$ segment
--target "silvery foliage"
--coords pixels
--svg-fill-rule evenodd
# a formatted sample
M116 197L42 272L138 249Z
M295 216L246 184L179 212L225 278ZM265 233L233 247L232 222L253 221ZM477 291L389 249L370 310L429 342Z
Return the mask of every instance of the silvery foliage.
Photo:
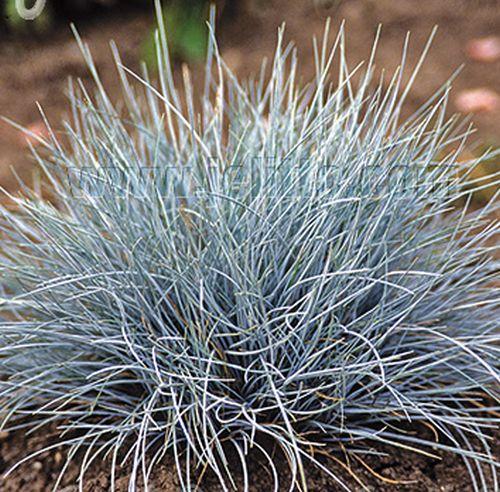
M57 195L57 206L33 193L2 209L1 268L0 389L3 429L57 429L58 441L68 447L68 462L75 458L81 465L80 483L94 460L109 459L113 485L118 467L129 466L131 491L144 486L167 452L174 457L182 490L191 490L209 469L225 489L249 487L248 454L252 449L269 468L278 491L279 477L271 443L287 457L293 487L305 489L310 465L320 467L345 490L362 486L351 465L363 465L365 455L389 449L433 456L449 451L465 461L475 491L497 484L489 431L498 424L498 319L492 239L499 223L490 221L496 202L479 211L469 212L470 191L487 185L469 176L477 162L459 162L467 129L445 115L449 84L408 120L400 122L401 107L422 60L405 86L403 74L408 43L404 44L402 68L387 82L374 83L374 59L350 72L344 55L343 28L330 50L326 28L324 42L315 44L316 77L308 86L298 82L297 51L284 43L282 30L270 69L248 83L240 83L224 63L213 40L209 47L205 86L195 93L186 69L182 92L175 87L161 15L158 34L159 84L123 67L113 46L123 88L123 107L117 110L103 88L86 45L79 41L98 89L90 95L82 83L71 84L72 119L64 139L36 137L47 150L35 154ZM339 79L334 85L329 75L338 56ZM347 482L328 465L334 461L346 471Z

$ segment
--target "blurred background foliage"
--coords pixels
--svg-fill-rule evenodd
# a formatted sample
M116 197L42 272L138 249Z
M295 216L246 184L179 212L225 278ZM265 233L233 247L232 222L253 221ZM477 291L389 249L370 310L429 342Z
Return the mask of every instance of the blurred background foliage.
M203 59L206 53L208 32L206 24L209 14L209 3L205 0L173 0L164 4L163 11L163 15L166 29L169 34L169 44L171 55L174 59L185 61L198 61ZM154 28L145 41L143 47L143 59L150 68L156 67L156 56Z
M2 17L3 17L8 28L15 32L23 32L30 31L45 32L50 28L53 18L53 5L51 4L46 5L41 14L37 18L32 21L26 20L19 15L16 5L16 0L6 0ZM26 7L31 9L33 2L26 2Z
M87 15L99 14L104 11L123 6L130 7L131 5L144 8L148 8L152 5L152 0L47 0L41 16L33 21L26 20L19 15L16 5L16 0L3 0L4 5L2 14L8 29L12 32L18 34L25 32L45 32L49 31L51 27L54 27L58 19L63 19L72 21ZM32 8L35 4L37 0L22 0L26 8Z
M164 2L164 20L168 30L171 53L174 58L184 61L196 61L203 58L206 50L207 40L206 21L208 14L210 0L170 0ZM16 6L16 0L6 0L3 15L7 29L13 34L34 33L46 33L55 25L58 19L75 20L82 16L95 15L123 4L129 7L132 2L136 7L151 8L152 0L48 0L41 15L34 20L26 20L20 16ZM155 66L154 32L153 27L149 36L144 40L143 49L143 59L151 66ZM30 8L35 4L35 0L25 0L26 8ZM219 2L219 8L223 8L223 4Z

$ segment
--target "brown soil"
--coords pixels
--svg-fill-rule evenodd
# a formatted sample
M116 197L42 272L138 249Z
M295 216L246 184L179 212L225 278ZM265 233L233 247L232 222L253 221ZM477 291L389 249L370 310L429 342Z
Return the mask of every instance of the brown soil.
M405 454L393 449L385 449L386 457L363 457L365 465L350 462L351 471L366 487L369 491L392 492L400 491L409 492L468 492L473 490L466 467L460 458L449 454L443 455L441 460L430 459L416 454ZM42 454L20 466L5 478L0 478L0 491L5 492L44 492L52 489L65 463L64 450L53 450ZM4 473L22 457L34 452L51 442L51 438L46 436L28 438L19 433L0 437L0 473ZM167 458L164 464L157 468L149 484L149 490L156 492L177 492L181 490L172 458ZM83 488L84 492L104 492L110 490L111 479L108 462L97 460L86 473ZM270 473L260 466L255 458L250 466L249 479L251 492L261 492L272 490L273 485ZM308 491L313 492L330 492L342 490L333 479L312 466L308 472ZM75 458L68 468L58 489L62 492L78 492L79 467L82 458ZM323 463L341 479L348 483L353 491L364 490L341 466L331 461ZM288 491L290 486L289 473L284 459L277 457L280 474L280 491ZM199 492L222 492L222 489L214 477L207 475L201 480ZM127 492L129 478L126 467L117 473L116 492ZM485 469L489 490L494 491L493 481ZM238 488L243 486L242 476L236 477ZM500 443L497 439L496 447L499 452ZM234 469L238 469L237 462Z
M326 16L332 16L333 33L342 19L347 19L348 55L352 65L368 56L377 24L383 23L383 35L378 52L377 65L392 70L399 63L404 36L411 30L410 66L416 62L421 49L435 24L440 26L432 49L409 97L406 112L412 112L465 61L465 43L472 38L500 33L500 5L491 0L292 0L245 0L245 7L221 26L221 43L223 55L238 74L245 76L255 71L263 55L271 56L276 37L276 28L284 19L287 24L287 37L298 45L304 80L312 74L312 34L321 34ZM86 70L69 28L61 27L58 31L44 37L0 40L0 113L24 125L37 124L41 119L33 101L40 102L49 118L56 126L67 110L65 91L67 76L88 78ZM396 452L384 458L372 458L366 462L378 474L392 481L416 481L411 485L392 485L376 479L366 468L359 466L356 471L372 490L443 491L470 491L467 469L458 458L447 456L436 462L417 456ZM114 95L118 85L107 42L113 37L120 48L125 64L137 69L141 44L151 25L151 17L145 13L123 13L81 25L82 36L89 41L105 84ZM43 455L14 471L8 478L0 480L0 490L6 492L40 492L49 490L64 463L62 452L54 452ZM31 174L32 166L23 137L7 125L0 124L0 184L14 191L17 186L11 167L25 179ZM500 61L489 64L469 62L454 84L456 90L479 87L487 87L498 90L500 79ZM28 440L20 434L0 436L0 472L4 472L29 450L46 443L46 438ZM475 115L474 120L482 140L498 144L500 140L500 109L492 112ZM157 471L151 491L178 491L179 486L172 467L167 463ZM85 490L98 492L109 490L109 473L99 465L88 473ZM336 491L339 487L315 471L311 471L310 491ZM77 465L71 465L60 489L66 492L76 492ZM268 475L257 471L252 490L262 491L270 489ZM119 477L119 490L126 490L127 476ZM205 491L218 489L207 483L202 486ZM339 474L345 473L337 466Z
M39 102L52 124L57 127L68 109L67 84L68 77L90 80L80 52L69 27L64 25L50 35L12 39L0 39L0 114L24 126L39 124L42 118L34 102ZM80 31L86 39L91 39L92 49L96 59L96 63L107 86L112 90L118 86L109 47L109 41L114 38L120 46L124 62L136 68L141 43L151 23L150 18L144 14L139 15L116 15L112 18L107 18L100 22L96 20L84 26ZM25 137L16 129L5 123L0 122L0 184L11 190L16 189L17 182L11 170L11 167L24 178L28 178L32 170L32 160L30 159Z

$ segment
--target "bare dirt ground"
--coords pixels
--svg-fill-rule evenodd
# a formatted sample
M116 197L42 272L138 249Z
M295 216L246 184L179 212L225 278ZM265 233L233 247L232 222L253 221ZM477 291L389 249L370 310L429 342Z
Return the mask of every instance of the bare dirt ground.
M421 455L399 452L392 449L379 450L388 453L383 457L364 457L363 465L352 461L348 464L350 472L333 460L323 462L337 477L350 484L353 491L367 490L371 492L473 492L465 463L451 454L443 455L441 460L430 459ZM52 489L65 463L63 450L56 449L40 455L16 469L6 478L0 478L0 491L5 492L45 492ZM0 439L0 474L4 472L15 463L18 457L37 450L51 442L50 433L30 438L18 434ZM83 492L106 492L111 490L110 461L97 459L85 474ZM172 458L167 458L164 464L156 468L149 484L149 490L153 492L179 492L181 489ZM252 460L249 470L250 492L264 492L273 490L272 474L262 466L262 459L256 457ZM325 473L312 467L307 472L308 492L332 492L344 490L334 480ZM80 492L77 485L82 455L75 458L68 468L58 490L62 492ZM290 473L284 458L278 456L276 460L278 464L280 480L280 492L290 491ZM206 474L197 492L224 492L213 475ZM116 472L116 492L127 492L129 476L126 467ZM489 471L485 468L488 492L495 490ZM243 480L241 475L236 474L238 490L242 490ZM354 477L366 487L364 490ZM343 459L342 454L338 454L336 459ZM239 464L235 462L234 469L238 469ZM498 441L495 450L500 451Z
M299 51L303 79L307 80L313 73L312 45L311 40L313 34L321 35L327 16L332 17L332 33L336 32L341 20L346 19L348 57L352 66L368 56L378 23L383 23L382 39L378 49L377 66L393 70L399 63L405 34L412 32L408 66L414 65L433 27L438 24L439 29L430 52L407 102L406 110L409 114L427 99L463 63L468 62L454 84L454 94L465 89L484 87L500 92L500 61L485 64L466 60L465 46L468 40L500 33L500 4L491 0L348 0L342 2L303 0L246 0L244 8L227 17L220 27L221 50L226 60L241 77L256 72L263 55L271 56L279 23L286 21L287 39L296 41ZM35 38L0 38L0 113L24 125L39 125L40 116L34 102L38 100L55 127L67 111L66 86L68 76L89 79L84 63L68 27L61 25L55 32ZM449 456L438 462L398 453L387 458L369 461L371 468L387 480L379 482L364 466L359 469L360 476L368 482L370 490L445 491L466 491L468 482L466 469L459 459ZM141 44L152 24L152 17L146 13L124 11L120 14L87 21L80 26L81 35L89 42L105 84L113 95L117 93L118 83L107 44L112 37L119 45L124 63L137 70ZM0 479L0 490L7 492L41 492L49 489L64 463L61 452L46 454L23 466L6 479ZM18 188L11 167L24 178L30 177L32 166L25 140L17 131L2 123L0 127L0 184L11 190ZM0 439L0 473L4 471L29 449L40 445L40 438L28 441L21 435L2 435ZM493 111L479 113L472 118L478 130L476 139L496 145L500 144L500 107ZM159 471L152 490L172 491L180 489L171 468L167 465ZM99 492L109 489L109 475L107 469L98 466L89 477L87 490ZM333 491L339 488L323 476L312 473L310 486L312 491ZM268 490L269 486L266 474L256 473L260 478L254 485L254 491ZM72 466L62 489L66 492L77 491L70 483L78 474ZM456 110L456 98L451 96L450 114ZM126 477L121 477L122 490L126 489ZM408 485L400 484L400 480L415 481ZM205 491L219 489L203 487Z

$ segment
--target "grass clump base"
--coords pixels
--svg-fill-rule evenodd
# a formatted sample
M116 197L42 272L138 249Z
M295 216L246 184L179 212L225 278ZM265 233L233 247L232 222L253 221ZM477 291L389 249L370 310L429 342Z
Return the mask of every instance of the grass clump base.
M280 38L269 72L243 85L226 67L213 40L209 44L205 86L200 98L196 98L186 70L182 93L174 85L162 15L157 36L158 86L123 67L115 50L126 106L118 111L101 85L87 47L80 43L99 90L93 96L79 83L70 87L73 114L64 146L52 133L38 159L59 199L56 207L35 195L16 199L16 210L2 209L1 269L0 394L4 429L56 427L70 459L79 456L83 484L86 471L95 459L110 459L111 477L123 462L130 467L130 490L147 486L148 478L167 453L174 457L182 490L194 490L209 469L225 490L233 489L235 473L243 474L243 490L249 488L248 455L258 453L279 487L279 476L268 443L280 449L289 464L293 487L307 489L307 467L320 466L345 491L362 485L353 473L351 484L334 474L320 457L328 455L348 469L381 446L433 456L440 452L456 453L466 463L474 490L496 489L496 463L488 433L498 425L498 314L491 240L499 225L486 219L495 202L479 212L468 213L467 196L484 183L469 178L475 163L459 162L467 130L445 116L448 85L406 122L400 122L401 107L411 84L404 86L401 68L387 85L373 85L373 58L354 82L345 57L342 29L330 51L327 40L314 48L317 76L307 87L297 83L297 53ZM338 83L332 84L329 77L336 53L340 61ZM431 430L432 438L410 431L421 426Z

